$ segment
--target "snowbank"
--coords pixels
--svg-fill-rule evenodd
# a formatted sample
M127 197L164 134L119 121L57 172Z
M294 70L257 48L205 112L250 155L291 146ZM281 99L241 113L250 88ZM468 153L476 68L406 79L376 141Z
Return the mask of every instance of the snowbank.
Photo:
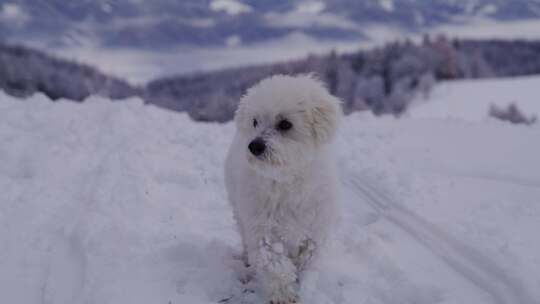
M114 102L93 98L82 104L61 101L53 104L41 95L25 101L15 100L0 93L0 298L7 303L214 303L230 297L229 303L260 303L256 293L242 293L244 286L236 279L242 268L234 257L239 251L239 241L225 197L222 174L225 152L233 133L233 125L193 123L187 116L144 105L137 99ZM345 215L329 255L324 257L318 270L308 275L303 292L307 303L537 303L540 299L540 247L537 236L540 225L540 173L537 158L540 153L540 128L516 126L496 122L470 123L455 120L415 119L405 120L377 119L355 114L346 119L338 142L339 162L343 183Z

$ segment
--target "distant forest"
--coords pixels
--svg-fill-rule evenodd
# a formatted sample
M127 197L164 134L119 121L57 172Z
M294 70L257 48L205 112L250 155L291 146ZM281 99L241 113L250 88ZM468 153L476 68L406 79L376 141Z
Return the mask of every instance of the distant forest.
M53 99L64 98L80 101L92 94L104 95L116 100L131 96L140 96L148 103L176 111L186 111L194 120L226 122L232 118L238 101L248 88L264 78L274 74L289 74L312 73L325 82L331 92L341 98L346 112L370 110L377 114L390 114L399 115L404 112L412 99L419 94L428 95L433 84L440 80L474 78L501 77L540 74L540 41L462 40L440 36L433 38L426 36L419 45L409 41L394 42L381 47L349 54L339 55L334 52L324 56L310 56L300 60L157 79L140 88L136 88L121 80L104 74L88 66L61 60L28 48L0 45L0 88L12 95L24 97L37 92L42 92Z
M141 94L140 90L131 86L127 82L100 72L93 67L61 59L27 47L5 45L0 43L0 88L8 94L18 97L25 98L37 92L41 92L53 100L62 98L75 101L82 101L90 95L100 95L114 99L120 99Z

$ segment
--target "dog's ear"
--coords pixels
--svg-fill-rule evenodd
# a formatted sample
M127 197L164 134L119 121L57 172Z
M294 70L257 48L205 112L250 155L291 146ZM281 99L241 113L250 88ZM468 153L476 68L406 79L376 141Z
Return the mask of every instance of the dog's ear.
M342 114L339 100L329 94L324 94L327 96L319 96L320 99L315 101L313 107L308 112L308 120L312 135L316 144L323 144L332 140L336 132L338 124Z

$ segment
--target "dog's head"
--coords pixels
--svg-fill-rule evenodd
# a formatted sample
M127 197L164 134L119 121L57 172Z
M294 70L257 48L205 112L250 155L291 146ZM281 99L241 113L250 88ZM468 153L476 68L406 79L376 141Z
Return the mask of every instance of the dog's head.
M314 159L321 148L333 140L341 113L340 102L328 92L321 82L310 76L284 76L280 75L265 79L250 89L242 99L236 112L235 119L239 133L243 142L247 160L254 169L263 174L278 178L282 174L300 167L304 166Z

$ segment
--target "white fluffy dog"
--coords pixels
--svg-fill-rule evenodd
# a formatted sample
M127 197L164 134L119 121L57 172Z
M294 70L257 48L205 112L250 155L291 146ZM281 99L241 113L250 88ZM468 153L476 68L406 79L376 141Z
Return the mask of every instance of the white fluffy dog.
M273 76L252 87L241 100L235 117L237 131L230 149L225 166L226 186L243 242L246 263L252 265L265 298L271 303L296 303L303 271L312 263L333 226L338 214L337 192L338 184L330 148L341 116L340 102L330 94L320 82L309 76Z

